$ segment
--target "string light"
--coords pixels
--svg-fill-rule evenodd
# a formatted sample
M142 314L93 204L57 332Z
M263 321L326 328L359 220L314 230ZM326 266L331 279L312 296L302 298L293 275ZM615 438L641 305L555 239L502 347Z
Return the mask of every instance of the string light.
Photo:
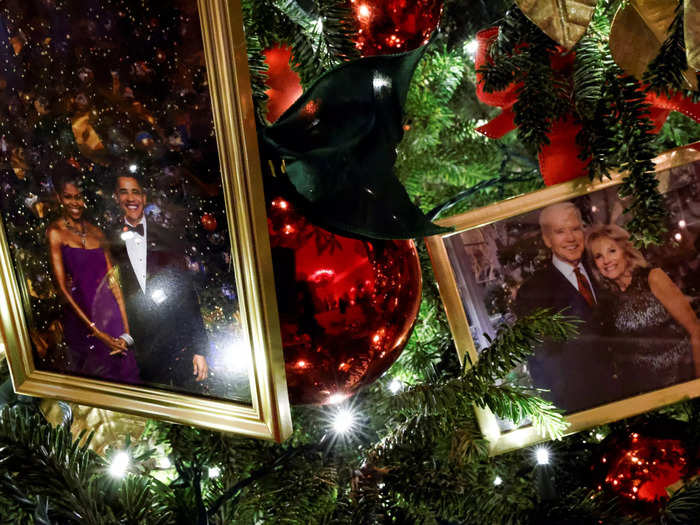
M124 476L127 470L130 463L130 458L128 453L124 451L120 451L115 454L112 459L109 470L110 474L114 477L120 478Z
M133 164L129 165L129 170L131 173L135 173L138 169L138 166L136 164Z
M493 483L495 487L496 486L500 486L503 482L503 481L501 477L497 475L494 479Z
M464 50L470 57L474 58L476 55L478 48L478 41L474 39L464 44Z
M343 407L338 410L333 418L332 425L333 431L337 434L345 434L352 430L356 422L356 418L354 413L350 408Z
M535 454L536 460L538 465L546 465L550 463L550 452L545 446L540 446L535 449Z
M217 466L213 466L208 469L208 474L209 478L213 479L218 477L220 474L220 468Z
M678 226L681 228L685 228L687 224L685 220L683 219L682 219L678 221Z
M399 392L403 387L403 383L399 380L395 378L389 383L388 388L392 394L395 394Z

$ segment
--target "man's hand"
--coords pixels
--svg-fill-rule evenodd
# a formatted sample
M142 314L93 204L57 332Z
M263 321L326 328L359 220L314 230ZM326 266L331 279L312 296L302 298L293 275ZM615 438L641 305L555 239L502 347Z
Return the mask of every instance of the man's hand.
M208 366L205 357L199 354L195 354L193 357L193 374L196 376L195 381L202 381L208 377Z

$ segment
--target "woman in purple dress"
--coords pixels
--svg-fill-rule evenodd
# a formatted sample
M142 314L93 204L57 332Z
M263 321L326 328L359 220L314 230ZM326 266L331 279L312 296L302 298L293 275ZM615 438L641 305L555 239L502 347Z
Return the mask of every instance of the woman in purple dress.
M65 301L62 318L64 338L67 347L67 372L101 379L129 383L139 383L139 375L133 351L127 348L129 329L123 297L114 275L103 232L84 218L85 204L78 177L71 174L65 173L56 177L54 184L61 210L61 216L49 225L46 233L49 245L51 268L60 294Z

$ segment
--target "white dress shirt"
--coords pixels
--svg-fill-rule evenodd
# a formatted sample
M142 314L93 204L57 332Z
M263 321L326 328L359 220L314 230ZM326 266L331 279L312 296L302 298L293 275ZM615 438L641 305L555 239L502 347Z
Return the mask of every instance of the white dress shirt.
M561 260L556 255L552 255L552 262L554 266L572 285L577 290L579 290L578 280L575 273L575 267L568 263ZM579 261L578 268L588 282L588 284L594 299L597 303L597 298L590 278L584 266Z
M125 232L131 235L123 235L129 259L143 293L146 293L147 259L147 245L146 241L147 235L147 229L145 215L139 223L143 225L144 233L143 237L136 232L131 231Z

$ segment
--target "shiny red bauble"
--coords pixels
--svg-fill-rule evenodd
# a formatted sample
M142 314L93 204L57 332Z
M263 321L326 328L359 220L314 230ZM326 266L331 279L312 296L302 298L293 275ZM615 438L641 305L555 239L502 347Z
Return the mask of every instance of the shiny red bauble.
M303 92L299 75L291 69L290 60L292 59L291 48L281 44L264 50L265 62L268 66L266 84L267 88L266 93L268 97L266 118L270 122L276 121L284 112Z
M217 220L215 216L208 213L204 213L201 218L201 223L204 229L210 232L216 231L217 226Z
M426 43L438 25L442 10L442 0L351 0L351 4L357 24L358 31L355 41L357 47L363 56L367 56L398 53L414 49Z
M288 389L292 404L323 404L341 401L376 379L396 360L407 343L418 313L421 297L421 271L415 246L412 241L364 241L336 235L312 224L294 209L289 201L281 197L274 197L268 207L268 220L276 282Z
M688 456L680 439L649 437L632 431L627 437L615 441L615 446L602 455L598 468L604 475L603 481L598 483L598 490L605 488L631 501L657 504L669 498L668 488L681 479L687 466Z

